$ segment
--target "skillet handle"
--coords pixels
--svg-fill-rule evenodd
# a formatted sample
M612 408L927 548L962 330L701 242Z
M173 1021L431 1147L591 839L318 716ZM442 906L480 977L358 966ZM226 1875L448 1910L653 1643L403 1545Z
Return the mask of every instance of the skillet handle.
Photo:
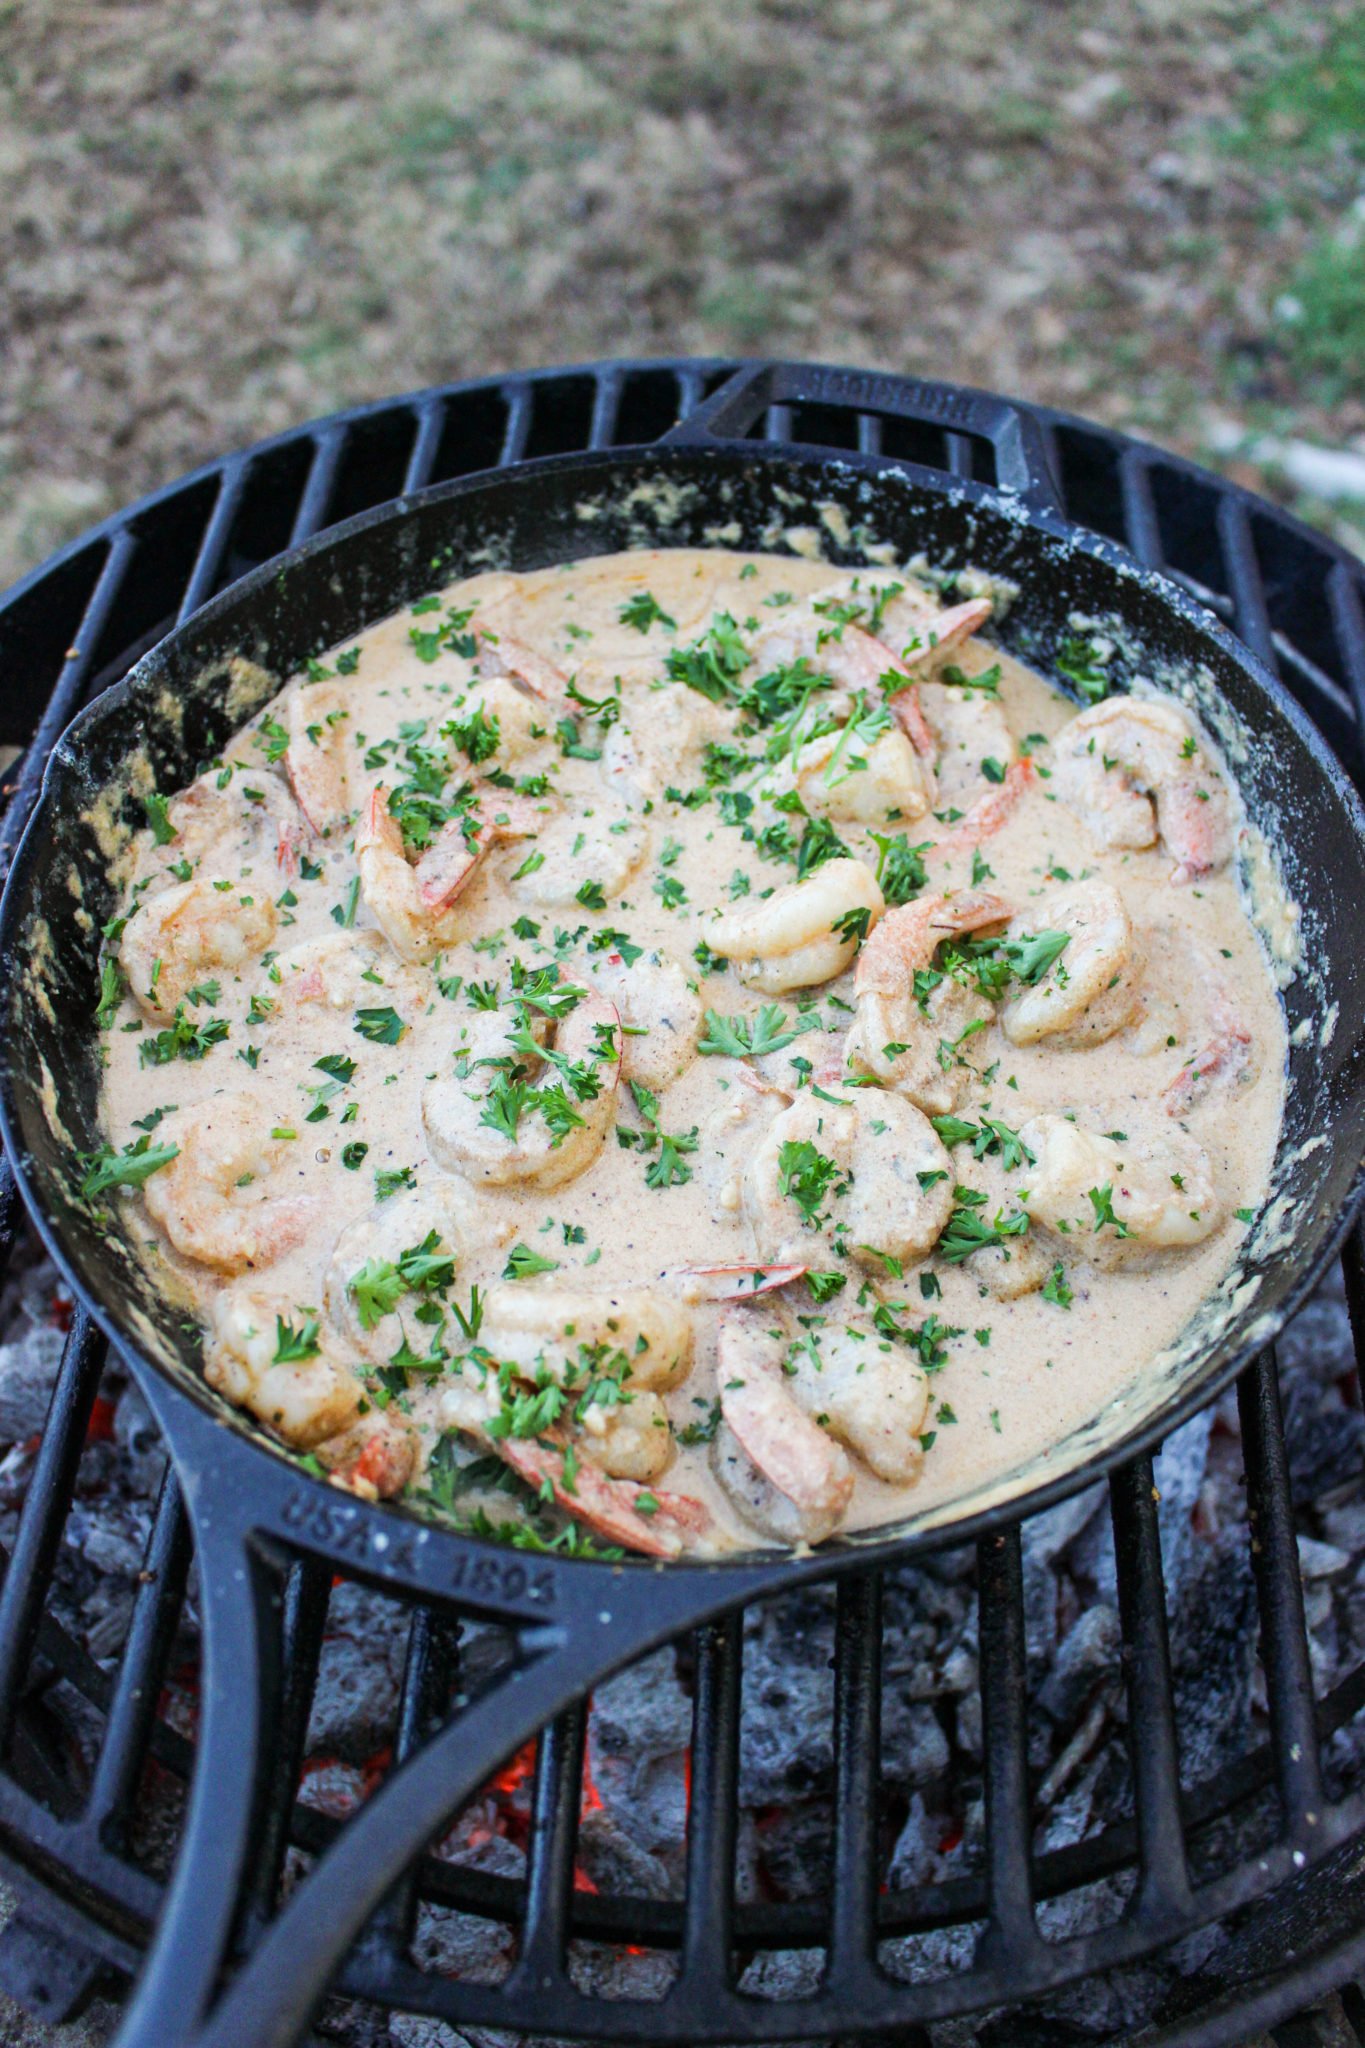
M122 2048L296 2048L345 1955L411 1865L475 1792L536 1732L616 1667L780 1581L780 1567L660 1569L546 1561L552 1588L509 1553L359 1502L266 1456L145 1363L128 1360L166 1436L192 1523L199 1573L202 1651L199 1734L183 1835L157 1929L114 2046ZM263 1932L247 1923L273 1799L294 1799L292 1775L280 1782L283 1588L288 1564L309 1553L308 1530L324 1531L328 1550L318 1560L324 1589L339 1548L360 1577L430 1604L511 1624L515 1660L399 1764L346 1824ZM540 1613L521 1586L538 1585Z
M980 437L994 449L998 486L1037 510L1061 511L1061 502L1042 429L1033 413L1006 400L968 387L826 366L758 362L741 367L662 438L665 446L707 446L718 441L762 443L755 431L770 408L808 404L843 408L867 416L920 421L951 434ZM796 434L782 436L782 446L800 445L799 421ZM899 460L869 448L880 463Z

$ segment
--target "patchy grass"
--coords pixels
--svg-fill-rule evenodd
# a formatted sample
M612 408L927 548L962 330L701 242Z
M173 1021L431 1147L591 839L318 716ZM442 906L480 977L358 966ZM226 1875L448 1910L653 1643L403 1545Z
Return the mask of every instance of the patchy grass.
M228 0L122 0L116 5L0 1L0 355L0 584L104 510L227 448L345 403L459 376L617 353L778 351L939 375L1044 399L1200 453L1208 411L1330 442L1365 433L1358 294L1335 239L1360 180L1362 45L1358 0L1241 11L1220 0L1094 0L1081 12L1015 1L693 0L340 0L244 9Z

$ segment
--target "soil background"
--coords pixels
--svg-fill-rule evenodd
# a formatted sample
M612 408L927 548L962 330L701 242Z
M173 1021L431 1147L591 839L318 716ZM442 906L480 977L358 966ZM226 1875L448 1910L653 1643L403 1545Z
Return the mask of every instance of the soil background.
M12 0L0 21L0 586L104 513L214 454L344 404L450 378L614 353L772 351L955 378L1073 408L1240 470L1365 547L1365 14L1348 0L1272 6L1217 0L685 0L176 0ZM1306 500L1279 465L1285 439L1358 455L1327 501Z

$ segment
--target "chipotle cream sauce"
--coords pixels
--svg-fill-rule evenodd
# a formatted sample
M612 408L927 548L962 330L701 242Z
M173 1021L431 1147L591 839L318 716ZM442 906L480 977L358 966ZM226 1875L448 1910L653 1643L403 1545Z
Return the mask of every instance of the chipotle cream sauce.
M470 1348L449 1303L471 1316L471 1290L658 1287L692 1322L688 1375L664 1394L671 1460L644 1493L695 1496L710 1516L696 1547L716 1553L769 1540L716 1478L716 1331L730 1310L680 1271L766 1262L744 1204L744 1172L772 1119L822 1081L837 1105L882 1092L849 1088L839 1049L855 1015L854 965L809 989L765 994L705 947L718 911L750 910L798 876L791 855L808 821L790 804L791 761L763 764L771 733L666 674L668 655L703 642L720 614L747 647L816 600L869 607L894 575L771 556L679 549L607 556L521 575L486 573L378 624L292 682L133 846L122 957L136 987L106 1009L103 1123L112 1147L180 1139L179 1193L146 1216L146 1258L205 1323L209 1375L291 1442L368 1492L379 1470L355 1455L374 1417L409 1440L408 1496L499 1519L525 1511L504 1488L463 1484L464 1469L491 1449L453 1427L447 1390ZM1171 1127L1162 1095L1234 1015L1246 1058L1175 1120L1207 1156L1219 1221L1200 1242L1102 1271L1079 1219L1071 1237L1033 1230L990 1253L888 1264L811 1231L807 1263L846 1282L819 1304L797 1282L744 1307L791 1343L888 1304L902 1329L936 1316L947 1336L894 1352L915 1375L928 1362L918 1475L907 1485L879 1480L854 1449L847 1529L896 1520L1001 1479L1098 1414L1170 1343L1225 1273L1269 1182L1284 1100L1285 1026L1271 971L1239 885L1239 860L1177 888L1168 849L1105 850L1039 773L976 845L962 841L962 813L1001 788L1000 712L1015 753L1046 771L1051 741L1077 706L985 639L970 639L922 670L998 677L958 706L967 738L941 757L935 810L833 827L847 852L874 871L886 862L871 834L905 837L926 870L920 895L987 889L1023 914L1070 877L1112 883L1131 918L1141 963L1131 1021L1090 1047L1010 1043L996 1020L975 1035L957 1118L1019 1130L1047 1113L1136 1139ZM435 1076L487 1087L487 1007L512 998L512 963L609 996L633 1033L600 1150L562 1185L464 1180L433 1158L422 1097ZM399 957L359 884L354 839L372 793L412 782L414 745L444 758L450 779L434 802L496 768L533 791L485 790L483 816L516 799L537 811L531 832L492 844L442 912L444 940L423 959ZM431 1219L456 1263L453 1285L374 1307L379 1339L446 1353L443 1369L377 1374L327 1305L339 1238L355 1268L421 1242ZM137 934L164 891L212 877L222 903L273 906L234 957L216 958L200 905L139 951ZM311 831L287 779L289 738L341 761L348 821ZM1030 1165L950 1143L952 1185L987 1194L986 1215L1017 1215L1030 1192ZM774 1002L798 1037L756 1060L694 1051L700 1010L749 1023ZM526 700L519 752L505 713L493 755L470 726L504 642L546 665L502 682ZM680 1021L657 1016L658 955L689 983L673 1076L630 1089ZM200 1203L186 1131L203 1111L259 1151L214 1157ZM1050 1287L1000 1299L1001 1254L1042 1242ZM242 1263L235 1215L269 1187L275 1222ZM243 1300L254 1339L223 1347L224 1318ZM168 1165L122 1202L153 1203ZM975 755L972 706L995 717ZM413 1234L391 1244L400 1212Z

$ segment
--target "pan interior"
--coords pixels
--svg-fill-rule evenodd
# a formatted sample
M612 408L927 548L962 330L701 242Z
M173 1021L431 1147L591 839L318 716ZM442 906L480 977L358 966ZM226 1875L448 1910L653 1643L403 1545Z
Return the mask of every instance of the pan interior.
M1352 922L1365 895L1365 820L1338 766L1280 689L1203 612L1110 546L970 486L898 467L762 452L682 450L557 460L450 486L353 521L233 587L169 637L80 718L59 744L0 911L0 948L8 978L0 1073L6 1131L28 1196L75 1285L111 1330L279 1459L287 1455L202 1383L193 1325L153 1288L125 1223L102 1234L79 1199L79 1156L98 1147L99 1041L94 1025L101 929L117 907L107 872L112 841L143 819L137 789L180 787L304 660L439 585L489 567L529 569L632 546L709 546L820 552L839 565L922 555L942 569L973 567L1009 581L1019 592L994 637L1043 671L1080 622L1101 623L1119 645L1122 671L1182 692L1221 741L1290 896L1302 906L1303 968L1284 992L1291 1046L1285 1119L1270 1199L1225 1280L1170 1349L1116 1400L1044 1456L921 1517L850 1540L859 1544L922 1536L1042 1488L1081 1483L1129 1442L1153 1436L1213 1393L1295 1308L1341 1234L1365 1144L1365 965Z

